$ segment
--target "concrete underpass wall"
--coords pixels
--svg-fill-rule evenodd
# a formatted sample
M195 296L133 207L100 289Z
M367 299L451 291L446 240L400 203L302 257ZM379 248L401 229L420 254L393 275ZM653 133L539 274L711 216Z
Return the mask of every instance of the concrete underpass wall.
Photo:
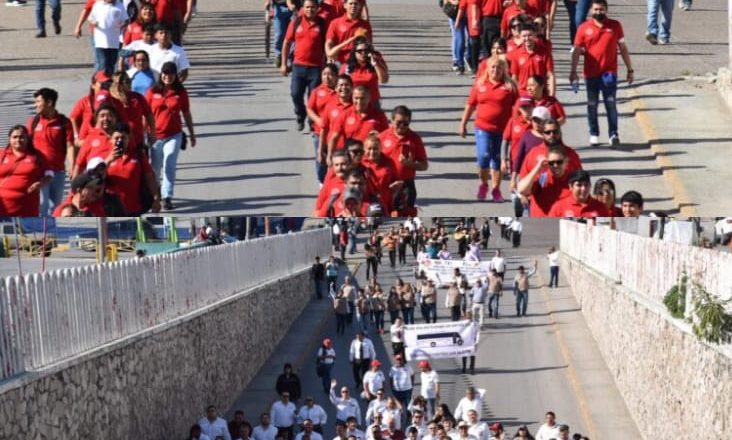
M203 415L205 406L213 403L223 410L230 406L264 363L273 348L280 340L313 294L308 269L304 269L291 276L256 287L163 325L118 341L94 351L33 373L26 374L0 385L0 439L40 439L63 438L86 439L142 439L147 440L185 438L191 425ZM323 250L330 247L326 241Z
M585 265L564 255L562 268L581 307L586 320L622 395L644 438L648 439L669 438L732 439L732 358L728 355L729 347L714 347L700 341L691 333L688 324L672 320L663 307L648 300L609 279Z

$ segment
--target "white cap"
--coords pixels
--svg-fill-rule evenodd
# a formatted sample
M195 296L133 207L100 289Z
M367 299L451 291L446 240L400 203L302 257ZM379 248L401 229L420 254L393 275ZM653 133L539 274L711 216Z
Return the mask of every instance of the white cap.
M544 121L551 119L551 114L548 108L547 108L543 106L538 106L533 109L532 113L531 118L536 118L540 119Z
M86 169L86 171L91 171L97 168L100 164L105 163L105 160L101 157L92 157L87 164Z

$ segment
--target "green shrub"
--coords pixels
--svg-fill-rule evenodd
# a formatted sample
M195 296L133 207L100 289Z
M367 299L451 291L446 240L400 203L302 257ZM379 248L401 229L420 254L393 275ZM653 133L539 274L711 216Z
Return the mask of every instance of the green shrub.
M732 342L732 315L725 314L725 307L731 300L722 301L715 298L701 286L697 285L694 294L692 302L693 306L693 313L696 319L692 326L693 331L696 336L708 342L719 344Z
M687 284L688 278L684 272L679 283L672 286L665 296L663 301L669 312L674 318L683 319L685 314L686 302L686 297L688 288Z

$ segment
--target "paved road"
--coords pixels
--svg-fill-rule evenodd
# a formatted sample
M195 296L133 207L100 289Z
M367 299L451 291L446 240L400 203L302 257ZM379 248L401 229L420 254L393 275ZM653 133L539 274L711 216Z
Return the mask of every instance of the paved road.
M512 434L519 424L528 424L533 434L541 423L545 411L554 410L562 422L570 424L574 432L584 432L592 438L638 438L637 430L618 394L579 312L579 308L562 279L559 288L551 293L538 289L543 279L534 277L527 318L516 318L512 295L506 294L500 307L500 319L487 321L481 332L475 375L462 374L460 360L440 360L433 363L443 383L442 401L454 409L468 385L487 389L482 419L489 421L501 421ZM330 420L334 420L333 408L323 393L313 368L316 345L323 337L333 337L336 323L327 304L313 300L296 321L288 334L273 350L269 360L229 410L229 416L236 409L243 409L248 420L255 421L260 413L266 410L275 398L274 384L284 362L293 362L301 377L305 396L310 395L327 410ZM536 257L543 258L547 247L558 242L557 222L533 221L525 224L524 246L518 249L506 249L509 265L506 279L512 279L517 264L526 264ZM351 328L344 337L334 337L334 345L338 358L333 376L341 383L351 387L353 383L350 367L345 359L355 328ZM408 265L391 270L387 265L381 267L379 282L388 288L398 276L411 281L413 259L409 256ZM392 358L388 333L381 337L372 334L379 359L383 361L385 372L391 366ZM358 256L348 264L356 273L359 284L364 282L362 258ZM444 290L439 291L438 316L441 321L449 319L444 306ZM492 239L489 250L506 247L508 242ZM334 429L330 425L324 438L332 438ZM540 271L549 272L542 264Z

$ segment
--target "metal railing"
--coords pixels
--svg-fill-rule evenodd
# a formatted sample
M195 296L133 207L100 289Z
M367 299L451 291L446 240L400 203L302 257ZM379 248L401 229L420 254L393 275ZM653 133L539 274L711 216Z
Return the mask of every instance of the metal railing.
M732 298L732 253L721 252L710 249L667 242L613 230L606 226L595 226L564 220L560 222L560 248L563 253L602 273L609 278L621 283L638 294L658 303L662 303L664 297L670 288L678 282L683 272L687 273L691 280L697 281L709 292L722 299Z
M323 256L330 252L330 231L322 229L196 249L172 254L162 254L144 258L9 278L0 281L0 381L24 371L39 368L149 328L229 297L236 293L274 279L287 276L308 267L316 255Z

